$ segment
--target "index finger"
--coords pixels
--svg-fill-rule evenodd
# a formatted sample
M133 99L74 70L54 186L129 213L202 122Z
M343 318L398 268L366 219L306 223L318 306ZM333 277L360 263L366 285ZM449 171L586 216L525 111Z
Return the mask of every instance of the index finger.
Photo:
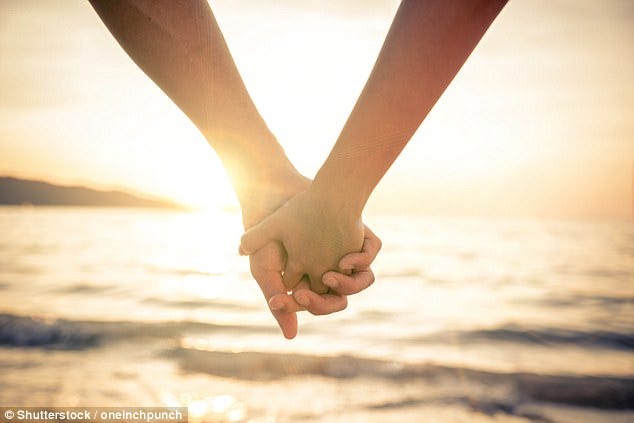
M282 295L288 297L285 285L282 280L281 272L274 267L267 265L272 258L279 257L281 246L277 243L269 243L250 257L251 263L251 272L262 292L269 306L270 311L276 320L285 337L290 340L295 337L297 333L297 317L295 311L291 308L276 308L271 304L271 300Z

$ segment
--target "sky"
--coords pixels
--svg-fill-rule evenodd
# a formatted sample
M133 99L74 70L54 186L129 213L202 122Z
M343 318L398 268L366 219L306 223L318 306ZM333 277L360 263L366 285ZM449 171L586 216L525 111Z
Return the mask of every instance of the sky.
M367 212L414 213L439 216L582 218L632 219L634 171L634 6L631 0L511 0L507 5L372 196ZM162 197L195 206L222 206L237 203L216 154L178 108L136 67L111 36L87 2L79 0L1 0L0 5L0 174L103 188L115 188ZM266 2L253 0L213 0L209 1L242 76L260 112L298 169L312 178L333 145L368 76L398 6L395 0L286 0Z

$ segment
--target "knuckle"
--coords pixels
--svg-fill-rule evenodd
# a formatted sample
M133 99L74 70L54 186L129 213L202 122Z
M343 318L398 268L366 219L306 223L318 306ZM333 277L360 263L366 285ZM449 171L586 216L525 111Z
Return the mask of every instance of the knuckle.
M367 275L368 279L368 283L367 286L368 286L372 285L375 281L376 279L374 273L370 270Z
M341 278L339 287L337 288L337 292L346 295L351 295L356 293L359 291L358 286L358 282L353 276L348 278Z
M346 296L341 296L339 300L335 302L323 303L316 307L311 308L307 311L316 316L320 316L332 314L346 309L348 304Z
M312 291L318 294L323 294L327 293L329 288L325 285L319 280L318 280L311 278L310 286Z
M367 256L366 254L360 262L360 266L356 269L360 271L367 269L371 264L373 260L373 256L368 254Z
M340 311L347 309L348 303L347 297L343 296L341 301L340 308L337 310Z

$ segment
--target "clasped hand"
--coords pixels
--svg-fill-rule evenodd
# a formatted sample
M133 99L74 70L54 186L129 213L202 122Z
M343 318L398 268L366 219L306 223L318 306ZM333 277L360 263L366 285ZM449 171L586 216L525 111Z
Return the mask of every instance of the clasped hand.
M318 316L343 310L347 305L347 295L358 293L373 283L374 276L370 267L381 246L381 242L371 230L362 223L361 216L350 213L343 207L338 207L312 190L307 179L302 184L295 184L295 194L289 195L288 190L278 190L274 195L269 192L267 202L274 203L271 198L290 198L281 206L274 209L270 207L268 216L262 218L263 212L258 213L259 218L253 219L248 212L244 214L245 225L248 229L242 237L240 247L240 254L250 256L251 273L259 285L285 337L291 339L297 335L297 321L296 312L306 310Z

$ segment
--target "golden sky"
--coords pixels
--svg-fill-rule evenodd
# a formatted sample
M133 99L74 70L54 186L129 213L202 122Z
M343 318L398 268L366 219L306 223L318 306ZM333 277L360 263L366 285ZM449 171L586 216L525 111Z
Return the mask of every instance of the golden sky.
M634 2L628 0L511 0L378 188L369 205L369 210L455 215L595 218L632 218L634 141ZM103 187L121 187L196 205L235 203L230 186L216 156L190 122L132 62L107 31L87 2L70 0L48 1L3 0L0 4L0 174ZM212 7L254 101L296 166L312 177L327 155L368 76L399 2L393 0L285 1L212 0Z

